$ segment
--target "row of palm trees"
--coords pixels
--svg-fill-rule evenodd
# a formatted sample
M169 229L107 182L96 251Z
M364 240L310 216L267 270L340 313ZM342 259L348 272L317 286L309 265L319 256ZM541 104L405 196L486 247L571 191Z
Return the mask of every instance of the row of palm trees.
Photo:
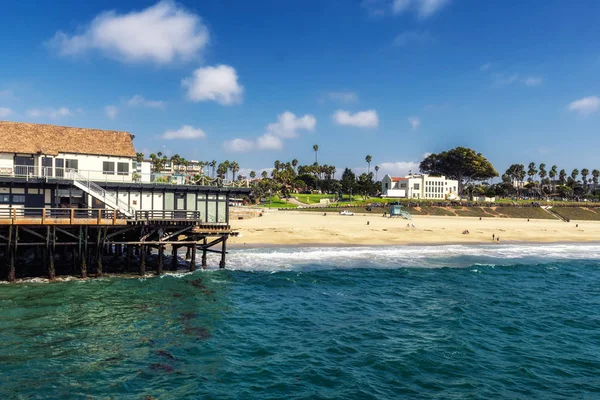
M534 162L530 162L526 169L523 164L512 164L506 171L502 178L504 182L516 183L517 186L521 185L527 188L548 194L554 193L558 187L564 186L583 195L588 194L590 185L592 185L592 193L597 192L600 175L600 170L594 168L591 172L588 168L577 169L573 169L569 175L565 169L558 170L557 165L552 165L549 170L544 162L538 165ZM524 183L527 176L527 184ZM581 176L581 180L577 179Z
M238 162L226 160L219 163L215 160L209 161L199 161L198 164L200 171L202 171L204 175L213 178L228 179L228 173L231 172L231 180L235 182L236 176L240 169ZM152 171L159 173L164 171L168 163L170 163L174 172L187 172L191 162L178 154L168 157L160 152L150 154L150 160L152 164ZM141 163L144 159L144 153L136 153L136 160ZM204 167L209 167L209 173L204 173Z

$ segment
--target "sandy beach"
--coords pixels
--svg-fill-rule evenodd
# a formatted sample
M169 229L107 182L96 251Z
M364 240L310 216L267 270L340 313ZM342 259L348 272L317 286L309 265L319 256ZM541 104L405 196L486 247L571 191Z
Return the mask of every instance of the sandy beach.
M330 212L325 216L321 213L273 210L265 212L262 217L238 219L231 219L231 227L239 231L239 236L231 238L228 243L234 246L287 245L358 245L491 243L493 235L500 238L499 243L516 242L588 242L600 240L600 222L592 221L572 221L568 223L557 220L535 220L500 218L447 217L429 216L415 216L409 221L398 218L385 218L380 215L363 215L345 216ZM469 233L463 234L466 229Z

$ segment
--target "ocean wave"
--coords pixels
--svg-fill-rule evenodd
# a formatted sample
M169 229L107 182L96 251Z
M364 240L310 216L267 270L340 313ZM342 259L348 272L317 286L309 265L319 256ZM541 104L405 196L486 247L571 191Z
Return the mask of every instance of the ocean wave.
M306 247L239 249L231 250L228 256L227 268L233 270L266 271L276 272L281 271L313 269L358 268L461 268L474 266L487 267L527 264L535 264L577 260L600 260L600 244L496 244L494 245L441 245L419 246L376 246L354 247Z

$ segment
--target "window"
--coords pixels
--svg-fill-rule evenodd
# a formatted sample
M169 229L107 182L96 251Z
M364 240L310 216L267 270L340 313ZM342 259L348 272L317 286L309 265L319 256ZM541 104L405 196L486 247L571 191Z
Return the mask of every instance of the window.
M66 162L66 166L67 170L73 169L72 170L78 171L78 160L74 159L67 159Z
M0 194L0 203L10 203L10 195L8 194Z
M418 183L414 183L414 190L419 190L420 188L420 184Z
M129 163L119 162L118 165L118 172L117 170L118 175L128 175L129 173Z
M64 177L64 159L60 159L56 158L55 161L56 177Z
M103 164L103 174L108 175L114 175L115 173L115 163L113 162L104 161Z
M25 203L25 195L14 195L13 193L12 197L13 203Z

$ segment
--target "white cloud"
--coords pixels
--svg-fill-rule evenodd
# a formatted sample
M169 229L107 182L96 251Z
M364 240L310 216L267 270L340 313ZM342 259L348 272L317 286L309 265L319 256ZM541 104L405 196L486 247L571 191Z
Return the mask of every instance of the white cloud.
M68 34L60 31L49 41L49 45L58 50L59 54L66 56L73 56L80 55L92 50L98 51L109 57L124 62L142 62L149 61L158 64L168 64L178 60L186 60L197 58L209 42L209 35L208 30L202 22L200 17L188 11L173 1L165 0L143 10L120 14L114 11L107 11L96 16L80 34Z
M592 114L600 109L600 97L596 96L591 96L579 99L570 103L568 107L569 110L579 113L581 115L586 116Z
M359 100L358 94L354 92L331 92L327 93L326 98L332 101L333 101L341 103L357 103ZM324 99L321 100L324 101Z
M114 120L117 116L119 110L118 107L117 107L113 105L110 105L105 107L105 113L108 118L112 120Z
M240 152L242 153L251 151L255 145L253 141L240 138L236 138L232 140L225 141L223 145L225 151L234 152Z
M58 108L36 109L31 109L27 111L27 116L34 118L40 118L47 117L53 119L57 119L61 117L65 117L72 116L73 112L69 108L65 107Z
M417 0L417 11L420 18L427 18L431 16L437 12L449 2L449 0Z
M414 173L418 173L419 169L419 163L411 162L402 161L398 162L387 162L379 164L380 169L378 172L378 178L381 179L384 175L388 174L394 176L402 177L406 175L410 172Z
M189 125L183 125L180 129L176 130L167 131L161 135L162 138L167 140L178 139L184 139L182 140L192 139L205 138L206 136L205 132L201 129L195 128Z
M523 83L527 86L538 86L542 84L543 82L543 78L536 76L530 76L523 79Z
M237 138L223 142L223 147L227 150L234 152L247 152L255 149L262 150L278 150L283 148L283 139L288 139L297 137L299 131L313 131L316 126L316 118L308 113L302 117L298 117L292 112L286 111L279 115L277 122L273 123L267 125L265 133L254 140L248 139Z
M409 116L408 121L412 129L416 129L420 127L421 123L421 122L420 118L416 117L410 117Z
M433 42L434 39L429 32L423 31L405 31L396 36L393 43L396 46L403 47L412 44L417 44L421 45Z
M443 8L451 0L364 0L361 5L365 7L372 16L399 15L408 12L415 12L420 19L425 19L432 16Z
M278 150L283 148L283 143L282 139L278 137L268 133L267 133L257 138L256 143L256 148L263 150Z
M542 85L544 81L542 77L538 76L526 76L524 77L519 74L515 73L510 75L504 74L494 74L494 84L497 86L506 86L514 84L522 84L531 87L538 86Z
M307 114L300 118L293 113L286 111L279 115L277 123L272 123L267 126L266 133L267 135L276 136L284 138L292 138L297 136L297 131L301 130L312 131L316 128L316 119L313 115Z
M126 101L127 105L131 107L142 107L160 109L164 109L166 106L165 102L161 101L151 100L146 99L140 95L135 95Z
M9 116L13 114L13 112L10 108L0 107L0 118L4 118Z
M377 113L375 110L371 110L363 111L352 114L350 112L342 110L338 110L333 114L333 119L335 123L339 125L359 127L364 128L374 128L378 126L379 121Z
M239 83L236 71L233 67L226 65L218 65L214 67L203 67L195 70L192 77L188 78L182 80L182 86L187 89L187 95L189 100L196 102L211 100L223 105L230 105L242 102L243 88Z

